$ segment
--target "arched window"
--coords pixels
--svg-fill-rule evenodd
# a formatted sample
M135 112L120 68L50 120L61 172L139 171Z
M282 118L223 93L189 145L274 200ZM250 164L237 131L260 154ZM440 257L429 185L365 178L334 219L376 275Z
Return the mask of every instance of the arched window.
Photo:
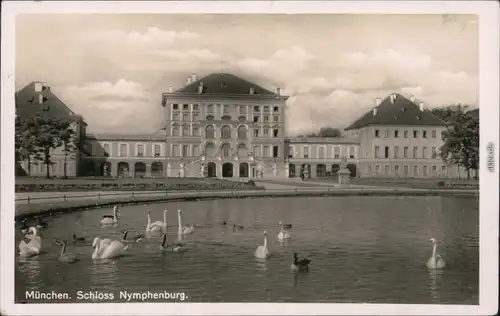
M246 157L248 155L248 151L246 145L244 143L240 143L237 148L239 158L240 157Z
M205 146L205 152L206 156L211 157L213 157L215 154L215 148L213 143L207 143Z
M246 126L242 126L244 125L238 127L238 139L246 139L247 135L247 131Z
M179 136L179 126L176 124L175 123L172 127L172 136Z
M205 133L206 135L204 136L208 139L213 139L215 135L215 133L213 125L208 125L206 128Z
M221 138L224 139L230 139L231 137L231 127L230 127L226 125L221 128Z
M226 143L221 146L221 155L223 158L230 157L230 153L231 149L229 144Z
M182 135L185 136L190 136L190 128L188 124L184 124L182 128Z

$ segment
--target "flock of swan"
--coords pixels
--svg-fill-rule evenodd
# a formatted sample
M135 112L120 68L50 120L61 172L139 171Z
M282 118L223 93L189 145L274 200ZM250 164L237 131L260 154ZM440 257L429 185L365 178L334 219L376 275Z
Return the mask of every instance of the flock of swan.
M124 230L121 240L114 240L106 238L95 237L92 244L93 252L91 256L93 260L102 259L112 259L121 256L128 248L130 243L138 243L152 235L159 234L161 239L161 243L159 247L161 251L186 252L187 248L182 242L185 238L185 236L193 233L195 228L194 225L186 226L182 226L182 214L181 209L177 211L178 222L177 241L171 245L167 243L167 209L163 213L163 221L151 221L151 214L149 210L147 212L147 222L144 233L138 234L133 236L129 235L129 230ZM42 240L39 231L47 228L48 224L39 218L38 221L34 226L28 226L26 220L23 221L21 231L25 238L19 244L19 255L26 258L41 254L42 244ZM431 237L430 241L432 245L432 254L426 264L427 268L432 270L445 268L445 262L441 256L437 251L437 240ZM78 261L77 256L67 252L67 241L56 239L56 244L61 246L61 250L59 260L65 263L73 263ZM119 222L119 216L120 212L118 206L114 206L112 215L104 215L100 221L101 227L116 226ZM268 246L267 231L264 231L264 236L263 245L259 245L256 249L254 255L256 259L265 260L272 254ZM299 259L297 253L293 253L292 271L308 271L311 260L306 258ZM280 229L276 237L277 240L282 243L291 238L291 235L287 229L291 229L293 224L285 224L281 221L277 224ZM79 237L73 234L72 239L73 244L86 241L84 237ZM233 229L243 229L243 226L234 224ZM227 225L226 220L221 225Z

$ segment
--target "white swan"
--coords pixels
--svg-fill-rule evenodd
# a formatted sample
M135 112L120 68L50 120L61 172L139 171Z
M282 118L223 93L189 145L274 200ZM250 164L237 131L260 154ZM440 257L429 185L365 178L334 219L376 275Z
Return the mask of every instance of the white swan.
M114 240L108 243L103 243L98 236L96 237L93 242L94 251L92 255L92 259L109 259L117 257L121 255L128 247L121 242L116 240Z
M281 224L280 227L280 231L277 236L277 239L281 242L282 242L287 239L290 239L291 237L288 231L284 230L283 228L283 224Z
M427 261L427 265L428 269L440 269L444 268L445 264L445 263L441 256L437 252L437 243L436 239L432 238L431 237L430 241L433 245L432 255L430 259Z
M264 231L264 245L262 245L258 246L255 252L255 257L259 259L265 259L270 256L270 252L268 248L267 247L267 233L268 232Z
M194 229L194 225L188 226L183 227L182 224L181 215L181 211L179 208L178 213L178 239L181 240L182 240L183 236L192 233Z
M114 224L118 223L118 219L119 211L118 206L114 206L113 209L113 215L106 215L102 216L102 218L100 222L102 224Z
M146 231L155 232L157 232L164 231L167 225L167 210L165 209L163 213L163 222L161 221L156 221L152 223L151 224L151 219L150 212L148 209L148 220L146 228Z
M67 244L67 242L65 241L57 240L56 243L61 246L62 246L60 255L59 259L61 262L68 263L74 263L78 261L78 259L75 254L69 253L66 252Z
M34 256L40 254L41 249L42 245L41 237L39 235L38 237L38 232L36 228L34 227L30 227L28 232L32 232L32 235L30 235L24 236L28 239L30 239L31 240L27 243L23 239L19 244L19 255L23 257L29 257Z

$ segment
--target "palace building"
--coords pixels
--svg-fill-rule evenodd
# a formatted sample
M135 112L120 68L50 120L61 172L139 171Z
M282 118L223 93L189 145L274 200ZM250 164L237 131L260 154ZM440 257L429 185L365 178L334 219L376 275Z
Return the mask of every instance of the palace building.
M463 168L445 166L439 155L439 148L443 145L442 133L446 128L446 124L426 109L423 103L396 93L390 95L383 100L377 98L372 109L346 128L343 137L286 137L286 103L288 96L281 95L279 87L274 91L270 91L234 75L225 73L214 73L199 79L194 75L188 78L185 86L175 90L170 86L159 101L164 110L164 127L161 131L146 135L101 134L85 135L86 125L82 118L76 115L55 96L45 84L33 83L22 89L15 98L18 108L29 108L32 114L49 106L59 109L53 113L74 119L80 137L86 137L87 148L85 158L80 151L76 152L68 176L154 177L207 177L251 179L256 178L279 178L298 177L305 172L311 177L334 176L339 169L341 159L345 158L352 177L404 177L421 178L466 176ZM55 155L51 175L62 176L60 153ZM31 167L31 175L45 175L43 165L39 164ZM23 169L27 170L26 161L21 164Z

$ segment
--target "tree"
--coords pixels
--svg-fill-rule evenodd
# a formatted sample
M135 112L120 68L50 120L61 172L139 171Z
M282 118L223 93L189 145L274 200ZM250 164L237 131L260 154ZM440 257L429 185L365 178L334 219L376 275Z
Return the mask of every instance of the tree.
M341 133L340 129L336 128L328 127L322 127L319 132L310 134L307 136L314 137L340 137L341 135Z
M443 134L444 145L441 148L441 157L446 163L464 167L467 172L467 177L470 178L470 170L478 170L479 166L479 118L467 111L468 106L464 105L456 105L436 110L434 114L438 116L447 122L447 129Z
M46 178L50 178L50 167L53 163L52 158L52 150L62 146L62 141L60 136L62 129L64 125L60 120L54 118L38 116L35 118L35 122L37 130L36 145L40 150L42 158L42 163L46 165Z
M67 180L67 159L69 154L75 151L77 144L75 141L75 131L71 127L71 121L60 121L57 130L60 132L59 137L62 144L62 149L64 154L63 173L64 171L63 178Z
M29 177L31 174L31 165L36 162L41 160L40 151L39 147L37 147L37 131L35 123L33 119L24 120L17 116L16 115L15 124L15 153L17 162L27 161L27 173Z

